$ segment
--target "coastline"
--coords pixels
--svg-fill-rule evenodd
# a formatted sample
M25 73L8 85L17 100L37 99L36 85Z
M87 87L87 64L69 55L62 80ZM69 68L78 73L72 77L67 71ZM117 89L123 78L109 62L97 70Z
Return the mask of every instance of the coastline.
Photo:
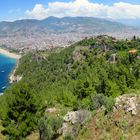
M11 52L5 49L1 48L0 49L0 54L2 54L8 57L19 60L21 57L21 55L14 53Z
M22 78L22 76L17 75L16 77L15 74L16 70L18 67L19 63L19 59L17 59L16 64L12 71L11 72L8 77L10 85L11 83L12 85L12 83L20 81Z
M13 53L6 49L0 48L0 54L1 54L13 59L16 59L16 63L13 69L9 75L8 78L10 84L17 80L17 79L21 79L19 77L15 76L15 73L17 68L19 64L19 60L21 57L21 55L14 53Z

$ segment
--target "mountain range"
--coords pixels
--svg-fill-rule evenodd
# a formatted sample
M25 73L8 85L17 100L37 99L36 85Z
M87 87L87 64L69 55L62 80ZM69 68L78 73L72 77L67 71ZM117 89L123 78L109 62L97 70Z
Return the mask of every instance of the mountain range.
M77 32L88 33L93 33L97 32L98 33L107 32L111 32L120 30L125 29L129 29L131 28L127 26L120 23L107 20L103 19L88 17L69 17L59 18L53 17L49 17L43 20L36 20L30 19L20 20L12 22L0 22L0 34L1 36L14 34L20 31L21 31L27 34L30 32L28 31L34 32L38 32L36 31L43 32L47 31L45 32L61 33Z
M108 20L104 19L89 17L69 17L59 18L53 17L49 17L43 20L37 20L31 19L19 20L12 22L0 22L0 45L3 45L9 48L20 49L28 48L31 49L37 48L40 49L45 49L50 47L63 46L70 43L74 41L77 41L85 37L101 34L107 34L112 35L116 37L122 38L130 36L133 34L139 34L140 30L137 28L125 25L121 23Z
M131 26L140 28L140 19L122 19L117 21L128 26Z

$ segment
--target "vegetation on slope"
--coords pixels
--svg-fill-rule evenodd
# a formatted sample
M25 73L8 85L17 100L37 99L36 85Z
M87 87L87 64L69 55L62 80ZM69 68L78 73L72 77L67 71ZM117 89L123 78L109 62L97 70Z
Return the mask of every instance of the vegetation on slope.
M10 139L20 139L25 137L33 131L40 131L40 139L53 139L57 138L61 135L59 131L62 122L61 118L65 115L68 110L75 110L86 109L92 111L99 109L103 104L106 109L105 114L110 112L114 103L114 98L120 95L125 94L133 90L140 90L140 61L139 57L140 49L140 39L135 37L131 40L117 40L111 37L105 36L99 36L96 38L85 39L67 48L60 50L51 50L44 52L34 52L26 55L20 60L20 64L15 74L24 76L21 81L12 85L0 99L0 118L5 129L1 132ZM59 117L54 119L48 115L44 115L45 109L52 107L60 108ZM56 126L53 124L59 124Z

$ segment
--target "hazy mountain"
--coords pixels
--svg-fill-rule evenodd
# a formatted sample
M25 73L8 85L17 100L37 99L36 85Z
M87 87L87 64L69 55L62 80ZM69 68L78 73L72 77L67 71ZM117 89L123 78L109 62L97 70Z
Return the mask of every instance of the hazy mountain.
M30 19L24 20L20 20L13 22L1 22L0 25L0 34L3 35L8 35L14 33L21 32L26 34L33 32L33 33L37 31L40 32L53 32L57 33L76 32L89 33L93 33L98 32L96 33L105 32L112 32L124 29L130 29L130 27L128 27L120 23L114 22L108 20L96 18L88 17L66 17L62 18L50 17L43 20L34 20Z
M0 22L0 45L5 45L8 47L16 48L16 49L28 47L32 48L36 47L40 49L45 49L51 46L63 46L67 44L70 42L77 41L83 38L84 37L91 36L99 34L107 34L112 35L116 37L127 37L128 35L132 35L139 31L136 28L129 26L124 25L124 24L104 19L95 18L91 17L69 17L59 18L53 17L49 17L43 20L36 20L30 19L20 20L12 22Z
M122 20L118 20L119 22L128 26L139 27L140 27L140 19L124 19Z

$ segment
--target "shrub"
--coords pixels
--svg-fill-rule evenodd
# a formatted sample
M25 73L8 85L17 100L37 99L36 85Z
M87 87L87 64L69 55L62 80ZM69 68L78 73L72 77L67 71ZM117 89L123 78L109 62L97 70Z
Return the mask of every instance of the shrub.
M115 103L115 101L113 97L106 97L105 100L104 105L106 109L106 113L108 113L112 111L113 109L113 107Z
M90 109L90 99L88 98L86 98L82 100L81 103L81 108L84 109L88 109L86 110Z
M103 104L104 106L105 102L106 97L102 94L95 94L91 99L91 101L90 110L94 110L99 109Z
M115 102L113 97L107 97L102 94L95 94L91 99L90 110L96 110L103 106L106 108L106 113L108 113L112 111L113 107Z
M74 140L74 136L71 134L67 134L64 138L64 140Z
M78 99L82 99L81 100L87 97L89 97L93 95L94 95L95 91L96 92L94 87L92 85L91 81L88 79L84 80L81 80L78 82L76 87L74 91L74 95L76 95Z
M40 119L38 125L39 132L40 136L40 140L44 140L48 139L46 140L51 140L57 138L58 133L59 135L58 131L62 124L62 119L57 117L45 118L44 117Z

